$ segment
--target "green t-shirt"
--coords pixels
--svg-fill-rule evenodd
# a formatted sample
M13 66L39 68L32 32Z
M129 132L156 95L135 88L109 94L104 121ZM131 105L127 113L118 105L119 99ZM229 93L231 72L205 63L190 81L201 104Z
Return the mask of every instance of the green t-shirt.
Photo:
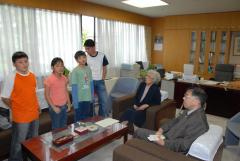
M75 67L71 73L70 78L71 85L76 84L77 84L78 88L78 101L91 101L91 84L90 84L92 80L92 74L91 69L87 66L86 66L82 68L78 66L76 67Z

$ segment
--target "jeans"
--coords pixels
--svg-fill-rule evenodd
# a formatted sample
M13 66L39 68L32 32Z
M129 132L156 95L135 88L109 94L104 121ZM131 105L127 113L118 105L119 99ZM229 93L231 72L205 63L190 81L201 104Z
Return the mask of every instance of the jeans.
M51 106L50 108L49 106L49 113L52 121L51 122L52 126L52 130L55 129L65 127L67 126L67 107L68 106L64 105L59 107L61 111L59 112L61 113L56 113Z
M94 82L94 90L96 93L98 97L99 101L99 108L98 115L101 116L106 117L108 116L107 107L107 94L104 80L96 80L92 81Z
M21 161L23 160L22 156L21 143L22 142L27 139L34 137L38 135L39 121L40 120L35 120L29 123L19 123L13 122L12 131L12 136L11 145L9 161Z
M93 116L93 112L92 107L93 107L90 101L81 101L83 102L79 102L78 107L79 108L74 109L74 121L76 122Z

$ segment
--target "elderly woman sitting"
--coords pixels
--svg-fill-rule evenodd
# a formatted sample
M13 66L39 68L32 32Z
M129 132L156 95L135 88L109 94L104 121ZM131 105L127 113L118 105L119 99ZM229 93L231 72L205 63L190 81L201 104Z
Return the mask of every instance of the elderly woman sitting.
M153 70L149 70L145 78L145 82L143 82L139 85L135 98L133 107L130 108L126 110L123 114L120 119L121 123L123 121L128 123L130 125L134 124L135 125L139 127L140 127L145 123L146 117L146 109L150 106L155 105L159 105L161 101L161 97L160 90L157 84L160 80L161 79L159 73Z

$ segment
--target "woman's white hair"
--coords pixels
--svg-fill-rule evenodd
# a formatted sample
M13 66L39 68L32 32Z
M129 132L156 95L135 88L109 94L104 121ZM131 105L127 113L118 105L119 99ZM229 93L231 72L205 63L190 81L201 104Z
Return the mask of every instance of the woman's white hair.
M148 70L147 73L148 74L152 76L153 80L153 81L156 85L161 79L160 75L157 71L153 70Z

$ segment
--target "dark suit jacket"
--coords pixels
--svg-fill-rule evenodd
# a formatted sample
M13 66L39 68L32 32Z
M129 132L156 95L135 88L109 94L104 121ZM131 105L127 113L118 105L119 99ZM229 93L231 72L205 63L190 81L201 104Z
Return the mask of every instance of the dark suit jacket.
M174 151L179 152L187 153L190 147L194 140L207 131L209 128L204 110L202 109L204 108L201 108L197 110L188 115L187 114L187 110L183 112L183 114L176 118L168 122L161 127L163 130L163 135L166 137L165 142L165 146Z
M161 96L160 89L157 84L152 84L147 93L144 99L140 102L140 100L144 92L146 85L145 81L144 83L143 81L139 86L137 91L136 93L135 100L134 104L138 106L145 104L148 104L150 106L155 105L159 105L161 102Z

